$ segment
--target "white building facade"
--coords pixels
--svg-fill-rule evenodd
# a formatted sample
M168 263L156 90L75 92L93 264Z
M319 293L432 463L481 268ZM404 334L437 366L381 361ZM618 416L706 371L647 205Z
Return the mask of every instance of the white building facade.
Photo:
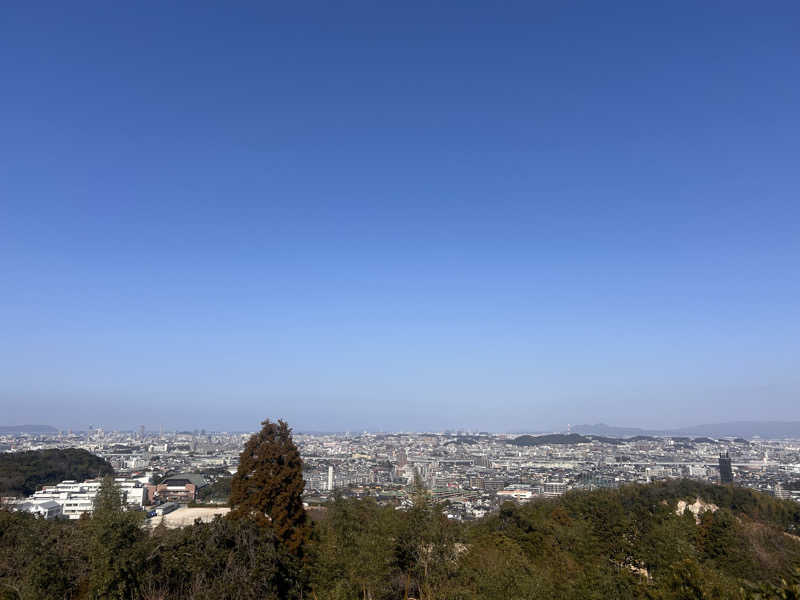
M89 514L93 512L95 498L102 482L98 480L94 481L78 482L71 480L67 480L53 486L45 486L20 504L20 509L25 504L40 505L48 503L57 503L61 508L61 512L58 516L71 519L78 519L84 514ZM141 509L144 504L146 496L146 490L141 481L118 478L114 482L119 486L123 505L132 510Z

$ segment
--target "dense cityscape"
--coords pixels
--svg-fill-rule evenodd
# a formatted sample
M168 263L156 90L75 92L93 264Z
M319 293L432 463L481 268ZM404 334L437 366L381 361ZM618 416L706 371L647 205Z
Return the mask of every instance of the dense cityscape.
M627 483L647 483L668 479L686 478L707 482L735 483L785 499L800 500L800 441L733 438L635 436L627 438L561 433L529 435L495 434L484 432L449 431L416 433L296 433L294 437L304 461L305 492L303 498L308 508L322 505L334 495L375 498L378 502L401 507L408 506L413 485L421 483L442 506L450 519L469 520L482 517L509 499L522 504L538 497L557 497L572 489L615 488ZM110 462L130 508L145 510L150 518L176 511L166 522L173 526L190 524L196 517L207 519L227 511L226 483L237 470L240 452L251 433L191 431L108 431L98 428L87 431L43 431L11 434L0 436L0 450L11 453L35 450L80 448ZM82 513L91 513L99 479L85 482L68 481L39 490L26 498L5 499L7 505L51 517L79 518Z

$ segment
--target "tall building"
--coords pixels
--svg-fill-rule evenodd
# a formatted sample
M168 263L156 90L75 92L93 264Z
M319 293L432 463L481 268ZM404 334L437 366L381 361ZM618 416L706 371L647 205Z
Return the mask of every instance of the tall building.
M328 491L332 491L334 488L334 470L332 465L328 465L328 476L327 487Z
M724 455L720 454L719 460L720 478L720 482L724 484L733 482L733 473L732 471L731 460L727 451Z

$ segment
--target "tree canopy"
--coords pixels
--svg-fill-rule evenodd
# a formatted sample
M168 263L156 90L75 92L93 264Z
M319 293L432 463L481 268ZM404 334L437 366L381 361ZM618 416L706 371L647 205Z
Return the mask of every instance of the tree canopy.
M251 518L264 527L268 527L283 544L290 554L302 559L304 547L311 533L311 524L303 505L302 494L305 484L303 477L303 463L298 450L291 437L291 431L286 422L280 420L275 424L268 419L262 423L262 429L248 440L240 457L238 469L231 482L230 503L232 510L229 516L233 519Z
M83 449L47 449L43 450L8 453L0 453L0 495L30 495L42 486L55 484L65 480L82 480L114 474L113 467L105 460Z

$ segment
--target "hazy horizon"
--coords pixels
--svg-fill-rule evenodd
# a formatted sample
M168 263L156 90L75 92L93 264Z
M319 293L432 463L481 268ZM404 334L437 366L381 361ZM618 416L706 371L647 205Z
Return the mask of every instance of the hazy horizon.
M262 419L283 417L297 430L564 430L567 424L601 424L659 429L742 420L800 421L800 149L800 5L594 4L528 7L461 3L457 15L444 6L318 8L305 14L251 3L217 10L197 3L75 6L47 2L6 7L0 30L0 63L5 83L0 105L0 402L7 424L56 423L65 428L98 426L253 430Z
M678 431L707 426L718 426L746 424L792 424L800 422L800 420L755 418L751 419L725 419L698 421L685 421L674 424L650 425L639 423L627 423L603 421L577 421L569 423L525 427L522 423L515 426L494 428L475 425L461 425L445 424L435 427L388 427L365 425L357 423L342 423L339 428L329 424L317 427L308 425L303 419L293 420L285 415L276 413L262 415L250 423L243 422L239 425L231 422L228 426L214 425L212 421L200 423L173 421L158 424L146 421L125 423L95 421L83 423L73 421L68 424L46 421L11 422L7 420L0 420L0 427L48 426L60 430L88 431L90 427L94 429L101 428L107 431L131 431L138 432L143 425L146 432L153 433L163 429L164 433L179 431L214 431L247 432L257 431L264 419L276 420L281 419L286 420L291 428L298 433L358 433L365 431L370 433L433 432L455 431L476 432L481 431L494 434L545 433L566 432L571 429L597 426L624 429L639 429L645 431ZM339 422L333 419L331 423Z
M730 428L733 432L737 426L757 427L800 425L800 421L729 421L717 423L701 423L687 424L677 427L652 427L622 426L605 423L593 423L567 424L564 428L488 430L477 428L448 427L425 429L385 429L352 427L339 429L321 429L299 428L288 422L289 427L297 434L359 435L363 433L374 434L418 434L461 433L468 434L513 435L530 434L535 435L569 433L583 435L628 437L640 434L662 434L689 435L692 430L704 428ZM113 431L139 433L144 426L144 434L150 435L158 433L169 434L191 432L222 433L251 433L258 430L262 423L247 428L222 428L212 429L187 425L177 427L149 426L143 424L137 427L116 427L100 424L92 424L80 427L61 427L47 423L31 423L11 425L0 423L0 430L40 427L50 427L62 432L70 431L87 433L91 431L101 429L105 432ZM740 435L735 433L715 434L713 437L734 437ZM615 433L601 431L607 428L614 430L625 430ZM275 423L282 417L266 417ZM591 429L596 431L587 432L583 429ZM695 433L702 436L706 433Z

